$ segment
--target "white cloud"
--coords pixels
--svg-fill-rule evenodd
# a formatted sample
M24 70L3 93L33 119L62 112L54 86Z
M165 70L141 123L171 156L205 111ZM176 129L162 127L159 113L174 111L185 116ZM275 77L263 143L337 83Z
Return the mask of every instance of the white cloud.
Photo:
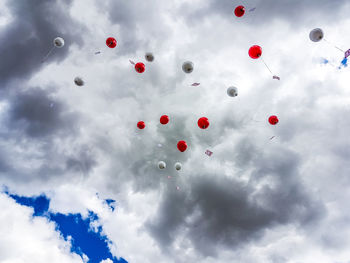
M58 262L73 262L82 262L80 256L70 252L71 245L61 237L59 233L55 231L55 224L48 222L46 218L40 217L33 217L33 209L19 205L12 199L5 194L0 193L0 208L2 212L0 214L0 261L8 263L31 262Z

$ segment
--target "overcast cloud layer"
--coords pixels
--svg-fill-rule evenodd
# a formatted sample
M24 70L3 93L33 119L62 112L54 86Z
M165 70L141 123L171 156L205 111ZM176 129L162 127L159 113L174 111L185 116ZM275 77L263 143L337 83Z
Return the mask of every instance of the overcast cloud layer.
M344 55L334 45L346 50L350 47L349 18L350 2L343 0L278 1L262 0L240 2L205 0L140 1L50 0L0 0L0 93L0 184L11 192L28 196L44 193L51 198L50 211L64 213L81 213L86 216L88 209L98 214L105 233L113 243L110 248L113 255L134 262L320 262L350 262L350 228L347 201L350 197L349 163L350 97L348 68L337 69ZM10 221L16 220L22 231L10 232L12 243L0 242L0 254L5 262L15 262L12 254L3 252L22 248L21 237L26 233L33 242L32 253L48 262L80 262L78 256L69 253L68 243L58 236L51 223L37 219L30 221L28 211L0 194L0 204L10 216L0 216L1 229L6 229ZM262 61L250 59L247 53L250 46L256 44L262 46L264 60L281 80L274 80ZM308 37L310 30L316 27L323 28L327 42L312 43ZM65 47L54 50L46 61L42 62L56 36L65 38ZM240 18L233 16L233 9L240 4L257 9ZM194 71L190 74L182 73L181 66L186 59L194 62ZM143 74L136 73L128 59L147 64ZM206 130L198 129L197 120L203 116L209 117L210 125ZM116 200L116 209L113 213L101 202L105 197ZM115 49L106 48L105 38L114 36L119 43ZM233 85L238 88L238 98L227 97L226 88ZM186 140L189 148L183 154L175 146L178 140ZM280 121L276 126L268 125L267 117L276 114ZM159 116L168 114L171 122L165 126L159 125ZM144 54L149 51L155 54L155 62L145 63ZM86 83L83 87L74 86L73 79L80 75ZM36 228L44 229L46 237L31 235ZM159 170L156 165L161 159L167 163L166 170ZM136 124L140 119L146 122L146 128L138 131ZM179 173L173 168L176 162L182 162L182 169ZM318 62L322 57L332 62L323 66ZM214 152L211 158L203 153L208 149ZM199 87L190 86L194 82L201 82ZM52 242L44 244L48 236Z

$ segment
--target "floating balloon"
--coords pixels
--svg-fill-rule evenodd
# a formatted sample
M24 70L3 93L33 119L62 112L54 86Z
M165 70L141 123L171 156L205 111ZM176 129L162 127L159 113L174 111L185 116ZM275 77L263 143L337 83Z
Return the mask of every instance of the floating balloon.
M144 129L145 127L145 123L143 121L139 121L137 124L137 127L140 129Z
M234 14L238 17L242 17L245 13L245 7L241 5L239 6L237 6L234 11Z
M139 62L135 64L135 70L139 73L143 73L145 70L145 65L143 63Z
M145 55L145 59L149 62L152 62L154 60L154 56L153 53L149 52L148 51Z
M162 125L166 125L169 121L169 117L167 115L163 115L162 117L161 115L160 122Z
M77 77L74 79L74 83L78 86L83 86L84 84L84 82L82 78L81 77Z
M106 39L106 45L110 48L115 48L117 46L117 42L115 38L111 37L110 37Z
M187 145L186 141L181 140L181 141L178 142L177 147L180 152L182 152L186 151L187 147Z
M159 163L158 161L158 165L159 169L165 169L166 167L166 163L164 161L160 161Z
M227 91L228 96L233 97L238 96L238 91L236 87L232 86L228 88Z
M65 43L63 38L59 37L55 38L53 42L55 47L60 48L62 48L63 47Z
M323 39L324 35L323 30L319 28L316 28L312 30L311 31L309 35L310 40L314 42L318 42Z
M270 116L268 120L271 125L276 125L279 121L277 117L278 116L273 115L271 116Z
M194 67L192 62L188 61L187 61L183 63L182 66L182 70L186 73L190 73L192 72Z
M261 47L257 45L253 45L252 48L251 46L248 52L249 56L253 59L258 59L262 54L262 49Z
M42 60L41 62L43 63L49 56L54 49L57 48L61 48L63 47L65 43L63 38L59 37L56 37L53 41L54 46L51 48Z
M198 123L199 128L204 129L208 128L209 124L209 122L208 118L204 117L200 117L202 118L199 118Z
M177 164L176 162L174 166L177 171L181 170L182 166L181 163L177 162Z

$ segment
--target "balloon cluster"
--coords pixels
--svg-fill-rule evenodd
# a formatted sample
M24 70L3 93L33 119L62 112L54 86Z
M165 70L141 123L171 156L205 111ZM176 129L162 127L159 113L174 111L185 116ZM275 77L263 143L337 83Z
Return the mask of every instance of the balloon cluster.
M254 45L249 48L248 53L249 57L255 60L260 59L273 76L273 79L280 80L280 77L274 75L262 58L262 48L258 45ZM324 34L323 30L319 28L315 28L309 32L309 37L312 42L319 42L324 39ZM53 46L49 51L42 61L42 62L46 60L55 48L63 48L65 45L65 40L61 37L56 37L53 41ZM193 73L194 65L192 61L186 61L182 63L182 71L187 74ZM200 117L197 122L198 127L201 129L206 129L211 125L207 117ZM145 64L141 62L136 63L130 60L129 61L134 67L135 71L140 74L145 72L146 68ZM246 14L246 8L242 5L238 5L233 12L236 17L241 18ZM117 40L113 37L108 37L105 42L106 46L111 49L117 48ZM234 86L229 86L226 91L229 97L238 97L238 89ZM177 143L177 149L181 152L185 152L188 147L186 140L179 140ZM280 121L276 115L270 115L267 122L271 125L275 125ZM80 87L85 85L85 82L82 77L78 76L74 78L74 84ZM156 59L152 52L146 52L144 57L147 62L152 62ZM161 125L167 125L170 120L168 115L162 115L159 120ZM344 59L343 61L346 65L347 59L350 55L350 49L345 52L337 46L333 46L344 53ZM146 125L144 121L139 121L137 124L137 128L141 130L145 129ZM158 169L165 169L167 165L164 161L158 161ZM182 168L182 163L176 162L174 166L175 170L180 171ZM210 156L214 153L208 150L204 153ZM199 86L201 83L195 82L190 86ZM252 8L247 11L252 12L256 8ZM94 53L99 54L102 52L100 51ZM276 136L272 136L270 140L274 138Z
M268 70L272 73L270 69L262 59L262 48L258 45L254 45L249 48L248 53L249 57L255 60L261 58ZM318 42L325 39L323 30L319 28L315 28L309 32L309 37L312 42ZM61 37L56 37L53 41L54 46L53 47L46 56L44 60L45 60L54 48L60 48L64 47L65 43L64 39ZM182 71L187 74L193 73L194 65L192 61L185 61L182 65ZM200 117L197 122L198 127L201 129L206 129L211 125L207 117ZM130 59L130 63L134 65L134 68L137 73L144 73L146 68L145 64L141 62L134 63ZM234 10L234 15L239 18L244 16L246 12L245 6L239 5ZM226 91L229 97L238 97L238 89L234 86L229 86ZM117 46L117 40L113 37L108 37L105 42L107 47L112 49ZM181 152L185 152L188 147L186 140L179 140L177 143L177 149ZM268 123L271 125L275 125L280 121L276 115L272 115L268 117ZM144 57L147 62L152 62L156 59L152 52L146 52ZM84 86L85 82L82 77L78 76L74 78L74 83L78 86ZM168 115L162 115L159 120L161 125L167 125L170 120ZM139 121L137 124L137 128L141 130L145 129L146 125L144 121ZM163 161L158 161L158 169L165 169L167 164ZM182 164L176 161L174 168L179 172L182 168ZM350 54L350 49L345 52L345 60ZM207 150L205 153L210 157L213 152ZM190 86L198 86L200 83L195 82ZM273 79L281 80L278 76L274 75ZM255 8L249 10L249 12L255 10ZM274 138L276 136L272 136L270 139ZM338 49L342 51L341 49L335 46ZM100 51L94 54L101 53Z
M209 122L208 118L204 117L202 117L198 119L197 123L199 128L203 129L207 129L209 126ZM183 140L179 140L177 144L177 147L180 152L182 152L186 151L187 147L187 142ZM160 118L160 123L163 125L165 125L169 123L169 116L167 115L162 115ZM139 121L137 124L138 129L139 129L143 130L146 126L144 121Z

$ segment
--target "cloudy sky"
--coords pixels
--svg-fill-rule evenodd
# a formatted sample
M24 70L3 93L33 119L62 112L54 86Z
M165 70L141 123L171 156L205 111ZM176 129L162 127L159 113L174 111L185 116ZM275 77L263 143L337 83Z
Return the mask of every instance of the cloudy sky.
M350 210L347 205L350 195L350 118L349 68L340 65L344 55L335 46L346 51L350 46L350 3L346 0L254 0L241 2L224 0L127 0L0 0L0 209L0 262L104 262L164 262L168 263L203 262L350 263ZM309 33L315 27L323 28L326 41L310 42ZM252 60L248 55L249 47L256 44L262 47L262 59ZM53 46L53 39L59 36L65 39L64 48L55 48L46 60L41 61ZM181 69L182 62L193 61L195 71L186 75ZM203 116L209 118L210 126L207 130L198 129L197 120ZM246 7L247 13L239 19L233 15L234 8L241 4ZM146 64L145 73L138 74L128 60ZM179 140L186 140L189 148L181 154L175 146ZM237 86L239 96L234 98L227 96L226 91L229 86ZM74 234L75 223L86 226L84 237ZM118 43L113 50L105 45L106 37L115 37ZM268 125L267 118L271 115L277 115L280 122L275 126ZM168 125L162 126L158 120L163 113L171 117ZM77 87L72 80L79 75L85 80L85 86ZM152 63L145 61L145 52L153 52L155 59ZM137 130L136 123L142 119L146 124L145 130ZM281 79L274 80L262 60ZM157 162L166 161L166 170L158 169ZM178 172L173 168L176 162L182 162L182 170ZM210 157L204 154L207 148L214 153ZM190 85L199 81L199 87Z

